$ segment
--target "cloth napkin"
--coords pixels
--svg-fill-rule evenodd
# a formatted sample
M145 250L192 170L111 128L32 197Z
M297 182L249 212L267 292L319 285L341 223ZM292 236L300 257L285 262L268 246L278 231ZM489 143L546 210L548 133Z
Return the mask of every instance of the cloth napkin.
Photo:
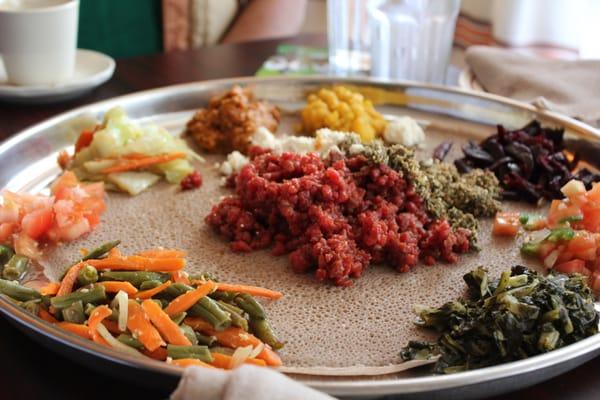
M600 125L600 60L587 60L565 61L541 59L517 53L513 50L484 46L473 46L468 48L465 57L466 62L471 68L477 79L486 91L519 100L529 102L540 108L559 112L596 126Z
M312 389L277 372L269 369L248 365L244 365L232 371L228 371L198 367L186 367L178 386L171 396L171 400L307 400L334 400L330 396Z

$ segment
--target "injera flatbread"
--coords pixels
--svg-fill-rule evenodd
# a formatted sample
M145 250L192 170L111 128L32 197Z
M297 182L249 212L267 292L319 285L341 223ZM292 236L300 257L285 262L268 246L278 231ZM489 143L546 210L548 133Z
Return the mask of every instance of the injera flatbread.
M220 177L214 164L222 158L212 156L199 166L204 178L204 184L199 190L182 192L175 186L160 184L134 198L118 193L110 193L102 224L89 236L58 248L49 253L44 263L49 278L56 279L71 261L77 258L80 247L91 248L106 241L118 239L122 241L121 250L126 254L157 246L182 248L189 252L187 272L212 272L221 280L262 286L284 292L284 297L277 301L265 303L268 316L279 337L288 343L280 352L287 372L318 375L366 375L390 373L413 367L414 363L401 364L399 351L411 339L432 340L436 335L413 326L415 304L437 305L462 295L465 287L461 276L480 265L486 266L494 277L515 264L527 262L519 256L519 245L511 238L492 238L490 234L491 221L482 221L479 237L481 252L461 256L457 264L418 265L412 272L401 274L386 265L372 265L352 287L343 288L317 282L311 274L299 275L292 272L286 256L274 257L267 251L239 254L230 251L228 245L205 225L204 218L212 206L231 191L220 186ZM431 149L448 135L433 124L427 128L427 148L420 151L421 156L431 153ZM459 155L463 139L458 138L450 157ZM527 205L519 204L520 209L527 210ZM490 135L494 128L486 128Z

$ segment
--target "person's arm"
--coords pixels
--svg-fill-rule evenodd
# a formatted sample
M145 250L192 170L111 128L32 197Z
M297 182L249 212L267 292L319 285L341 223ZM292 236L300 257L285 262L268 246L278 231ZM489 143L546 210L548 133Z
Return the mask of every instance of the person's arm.
M243 10L225 36L222 41L224 43L229 43L283 37L295 35L299 32L304 20L306 4L306 0L252 0Z

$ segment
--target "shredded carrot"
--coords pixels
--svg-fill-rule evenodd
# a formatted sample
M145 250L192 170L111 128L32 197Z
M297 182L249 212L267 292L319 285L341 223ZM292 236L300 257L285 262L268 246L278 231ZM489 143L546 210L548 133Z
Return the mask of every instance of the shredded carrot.
M198 317L188 317L183 321L195 330L200 331L207 335L216 337L217 341L221 344L227 347L236 348L250 345L255 348L262 343L260 339L248 332L238 327L230 327L220 331L215 330L209 323ZM281 366L282 362L279 356L266 343L263 350L256 358L263 360L270 366Z
M215 368L215 367L200 360L191 358L186 358L184 359L178 359L172 360L170 364L186 368L186 367L195 366L199 366L209 368Z
M135 294L136 299L149 299L161 292L171 285L171 281L169 280L154 288L143 291L140 291Z
M159 333L150 322L141 305L133 300L128 300L128 317L127 326L133 336L139 340L148 350L153 351L165 344Z
M111 293L116 293L121 290L129 295L133 295L138 292L137 288L127 281L102 281L97 284L104 286L106 292Z
M146 349L143 349L142 352L145 355L153 359L161 361L165 361L167 357L167 352L166 348L162 347L160 347L153 351L150 351Z
M40 289L40 294L44 295L45 296L52 296L56 295L59 289L61 284L58 282L51 282L41 288Z
M143 301L142 307L152 323L158 330L166 341L171 344L189 346L193 343L187 338L183 333L177 324L171 320L168 314L163 311L162 308L153 301L148 299Z
M118 326L118 323L112 320L106 319L105 318L102 322L102 323L107 329L110 332L117 335L122 333Z
M53 315L43 308L40 307L38 312L38 316L45 321L51 323L55 323L59 321L53 316Z
M121 252L117 247L112 247L114 248L110 249L107 255L108 258L117 258L122 257L122 253Z
M94 342L111 347L100 335L97 331L97 326L102 323L104 319L111 315L112 315L112 311L107 305L102 305L95 308L90 315L88 319L88 325L91 337Z
M61 282L58 290L55 296L60 296L68 294L72 292L79 272L85 265L82 261L70 267Z
M168 153L155 156L150 156L142 158L128 159L122 159L115 165L104 169L101 173L108 174L117 172L121 172L139 169L171 161L177 159L182 159L187 158L187 153L175 152L173 153Z
M157 248L155 249L151 249L140 252L135 255L144 257L155 258L184 258L188 254L184 251L179 249L167 249Z
M212 352L213 361L209 364L215 367L223 369L231 369L232 357L228 355L216 352ZM251 364L259 366L266 366L265 361L258 359L253 358L249 358L244 361L244 363Z
M250 295L268 298L271 299L279 299L284 295L280 292L260 287L239 284L217 283L217 290L228 292L234 292L250 294Z
M153 258L137 256L129 256L125 257L108 257L103 259L93 260L89 260L86 262L100 270L107 270L105 269L118 270L146 271L169 272L179 270L185 267L185 259L181 258Z
M203 297L209 294L216 288L216 284L212 281L208 281L194 290L189 291L175 298L165 309L166 313L171 316L180 312L186 311L194 305L198 301Z
M87 339L92 339L89 328L88 326L82 324L78 324L64 321L55 323L55 325L76 335L80 336Z
M190 285L190 280L185 272L180 270L180 271L171 272L172 280L177 283L182 283L188 285Z
M256 358L265 361L266 364L270 366L277 367L283 365L282 361L280 357L269 345L265 344L263 350L258 354Z
M240 284L233 284L218 282L217 285L217 290L221 291L230 292L244 293L256 296L263 297L271 299L279 299L284 295L280 292L260 287ZM207 282L203 280L192 280L191 283L193 285L198 285Z
M250 345L256 347L261 344L260 339L240 328L236 327L230 327L220 331L215 330L209 323L198 317L185 317L185 323L194 329L202 332L210 336L215 336L218 342L227 347L236 348Z

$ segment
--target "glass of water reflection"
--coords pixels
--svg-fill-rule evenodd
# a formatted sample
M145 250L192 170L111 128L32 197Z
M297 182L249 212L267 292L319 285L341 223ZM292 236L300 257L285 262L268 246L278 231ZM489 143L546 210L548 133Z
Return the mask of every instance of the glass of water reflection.
M335 75L354 75L369 74L378 78L411 80L444 84L451 51L455 25L460 5L460 0L328 0L328 29L330 70Z

